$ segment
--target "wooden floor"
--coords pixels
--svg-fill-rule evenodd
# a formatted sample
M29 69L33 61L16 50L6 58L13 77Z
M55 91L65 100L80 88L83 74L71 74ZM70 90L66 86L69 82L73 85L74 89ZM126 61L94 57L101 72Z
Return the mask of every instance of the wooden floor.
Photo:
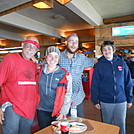
M92 120L101 121L101 119L102 121L101 116L100 110L97 110L92 103L91 100L84 100L84 106L85 114L85 118L94 119ZM128 122L126 124L127 134L134 134L134 103L133 101L133 106L129 109L127 111L127 118L126 122Z
M100 111L95 108L92 103L91 100L84 100L84 101L83 105L84 104L85 118L87 118L92 119L97 121L101 121L101 115ZM128 108L127 115L127 125L126 123L127 130L127 134L134 134L134 102L133 105L129 110ZM0 129L1 131L1 126L0 124ZM2 132L0 131L0 134L2 134Z

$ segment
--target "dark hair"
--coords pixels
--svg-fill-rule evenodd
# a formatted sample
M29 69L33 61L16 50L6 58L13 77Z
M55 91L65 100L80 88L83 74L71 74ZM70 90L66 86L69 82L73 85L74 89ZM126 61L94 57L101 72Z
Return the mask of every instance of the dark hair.
M114 41L104 41L103 44L102 43L100 50L101 48L101 53L102 51L102 50L106 45L107 47L107 45L112 47L114 52L115 48L115 46Z

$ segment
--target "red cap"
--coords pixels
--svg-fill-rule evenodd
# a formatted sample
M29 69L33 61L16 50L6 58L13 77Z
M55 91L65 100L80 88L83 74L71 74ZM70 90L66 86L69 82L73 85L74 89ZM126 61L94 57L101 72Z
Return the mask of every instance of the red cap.
M38 42L36 41L30 40L26 40L22 42L25 43L31 43L37 47L38 48L40 48L40 46Z

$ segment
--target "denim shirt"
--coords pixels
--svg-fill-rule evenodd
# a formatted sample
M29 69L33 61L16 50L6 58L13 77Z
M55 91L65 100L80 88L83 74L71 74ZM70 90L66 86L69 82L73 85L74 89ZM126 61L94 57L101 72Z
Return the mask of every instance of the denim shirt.
M85 95L82 84L82 74L85 67L93 67L94 65L94 60L91 58L86 57L84 54L80 53L75 53L73 58L72 59L71 61L67 56L66 51L65 49L65 51L61 53L60 57L59 64L61 68L65 68L72 76L72 96L71 100L72 102L76 102L76 103L78 106L81 102L82 104L83 98L84 100Z

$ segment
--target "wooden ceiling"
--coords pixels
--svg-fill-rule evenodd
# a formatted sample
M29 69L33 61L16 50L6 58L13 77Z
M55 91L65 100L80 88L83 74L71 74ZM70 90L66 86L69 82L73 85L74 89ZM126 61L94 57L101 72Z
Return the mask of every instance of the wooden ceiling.
M129 15L127 16L115 17L113 18L103 19L104 24L111 24L120 23L129 22L133 22L134 20L134 15Z
M80 31L84 33L79 36L83 35L80 42L86 41L94 41L95 39L95 32L93 31L87 33L87 30L94 28L94 27L106 24L112 24L126 22L134 22L134 10L133 6L134 4L134 0L114 0L107 2L107 0L78 0L73 0L65 5L64 6L60 4L54 0L54 8L50 9L41 10L37 9L32 6L32 1L30 0L19 1L17 0L6 0L0 1L0 38L21 41L23 40L25 36L32 35L45 35L57 38L61 38L63 32L65 37L66 35L67 37L67 32L69 33L70 31L75 32L73 31L78 32L79 35ZM123 47L124 47L125 46L118 46L117 50ZM131 46L127 46L127 48L131 49L133 47Z

